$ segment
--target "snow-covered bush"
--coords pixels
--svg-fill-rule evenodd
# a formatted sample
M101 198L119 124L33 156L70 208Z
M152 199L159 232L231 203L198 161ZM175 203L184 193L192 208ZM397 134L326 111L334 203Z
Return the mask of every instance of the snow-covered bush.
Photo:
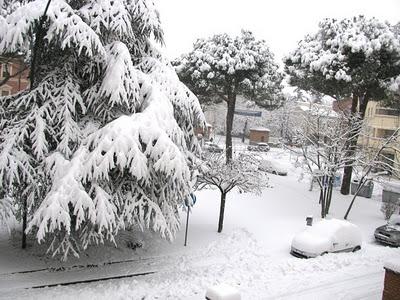
M381 207L381 211L383 214L385 218L385 220L389 220L391 217L391 216L397 212L399 212L400 206L400 199L396 199L392 198L391 199L385 202L382 202Z
M136 225L159 232L162 237L172 239L179 226L178 209L191 192L190 180L193 154L199 150L193 126L204 126L204 117L197 99L179 80L173 68L156 47L154 41L162 43L163 35L158 13L152 0L99 0L95 1L35 0L22 5L4 19L0 18L0 54L18 52L31 57L31 88L14 96L0 97L0 179L1 185L0 200L3 204L7 196L15 200L19 209L28 214L28 231L35 232L39 242L48 239L51 243L50 251L55 254L77 253L92 243L102 242L106 239L113 241L116 234L127 225Z

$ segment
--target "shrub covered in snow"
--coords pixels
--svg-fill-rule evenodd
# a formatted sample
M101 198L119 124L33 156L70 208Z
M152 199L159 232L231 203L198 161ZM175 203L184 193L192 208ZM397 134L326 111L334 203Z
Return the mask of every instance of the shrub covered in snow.
M172 239L179 226L178 209L191 192L190 188L192 156L198 148L193 126L204 124L204 118L197 99L179 80L173 68L153 44L153 40L162 43L163 35L158 13L152 0L103 0L99 1L35 0L22 5L4 18L0 17L0 54L19 52L29 57L31 62L31 88L18 94L0 98L0 185L0 207L6 207L7 199L13 199L21 210L28 211L29 231L36 233L38 241L50 240L52 252L66 255L71 252L78 256L78 251L106 239L113 241L118 231L128 225L137 225L159 232L162 237Z
M393 214L400 211L400 199L390 198L388 201L384 202L382 202L381 207L381 212L384 214L385 220L389 220Z

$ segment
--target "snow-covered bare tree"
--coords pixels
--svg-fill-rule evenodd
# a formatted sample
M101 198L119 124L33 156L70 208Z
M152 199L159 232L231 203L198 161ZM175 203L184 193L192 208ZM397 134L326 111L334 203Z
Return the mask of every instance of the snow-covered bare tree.
M203 162L198 165L198 174L195 186L199 190L207 188L216 189L220 190L220 208L218 226L218 232L222 232L223 227L226 199L228 193L235 189L236 189L241 193L251 193L260 194L263 188L268 187L268 178L265 172L258 170L259 165L259 161L255 156L242 153L235 154L228 165L225 162L225 158L223 154L218 154L214 153L206 156Z
M226 34L219 34L207 39L200 39L195 42L193 50L175 61L174 65L181 80L199 97L209 99L216 99L216 96L227 103L226 128L226 158L228 162L232 157L232 130L237 94L247 95L249 99L261 106L273 108L279 107L283 100L281 89L282 76L278 70L278 65L274 62L274 57L264 40L257 40L251 32L243 30L239 36L233 38Z
M387 137L382 139L378 145L374 147L372 151L367 150L366 155L363 155L358 161L358 165L362 168L360 178L358 181L358 187L354 195L344 216L344 219L347 219L352 208L354 204L356 198L358 194L363 187L370 179L370 175L372 171L377 170L386 172L398 178L400 177L400 165L396 157L399 157L400 153L400 147L399 149L400 139L400 126L393 133L393 134ZM390 158L384 153L388 151L393 154L393 158ZM388 204L389 211L391 204Z
M178 209L191 192L192 158L199 149L193 126L204 126L204 117L197 99L179 80L173 67L157 48L155 42L163 44L163 35L158 12L152 0L35 0L22 4L4 18L0 16L0 54L20 53L30 57L31 89L15 95L0 98L0 203L3 208L10 198L24 217L22 222L28 222L27 231L34 232L39 242L49 241L52 254L62 254L65 258L70 252L76 255L90 244L108 240L113 241L116 234L127 225L136 225L159 232L163 238L172 239L180 225Z
M359 114L362 119L369 99L381 100L385 97L386 87L386 82L400 74L400 43L399 36L391 25L380 21L374 18L358 17L340 20L330 19L325 19L319 23L319 28L316 33L307 35L303 40L298 43L298 47L285 59L285 70L290 76L290 84L309 91L316 91L330 96L338 100L352 96L352 110L353 115ZM349 159L349 164L345 169L341 191L344 195L349 193L352 170ZM348 154L354 152L357 140L349 140L348 147Z
M359 137L362 121L358 118L349 122L349 118L353 116L348 116L342 113L336 113L332 110L329 110L318 105L311 105L309 110L302 115L302 120L296 119L296 124L291 124L291 134L300 146L300 148L292 148L302 159L302 165L308 173L312 176L312 180L317 182L320 190L319 202L321 206L321 217L325 218L329 211L331 204L334 179L338 172L346 166L350 160L354 166L354 160L346 154L347 143L349 139L355 138Z

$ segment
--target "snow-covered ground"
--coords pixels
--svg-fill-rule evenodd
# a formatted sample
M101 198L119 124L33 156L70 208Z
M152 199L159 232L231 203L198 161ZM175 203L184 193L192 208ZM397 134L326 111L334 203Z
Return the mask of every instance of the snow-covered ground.
M19 249L15 242L10 241L5 230L0 235L0 298L9 299L111 299L203 299L207 288L224 282L238 289L243 299L380 299L383 287L384 265L386 261L400 260L400 249L386 247L375 244L373 236L374 229L385 223L380 209L378 188L372 199L358 198L349 219L361 228L364 241L361 252L333 254L306 260L292 257L289 253L291 240L296 233L304 229L306 215L319 216L318 191L309 192L309 180L290 162L291 154L281 149L272 149L266 156L285 165L289 171L289 176L270 175L271 188L265 189L260 196L235 193L228 194L223 233L217 234L217 225L219 209L219 193L209 190L197 193L197 200L190 218L188 246L183 247L184 235L185 213L182 212L182 228L174 243L170 244L147 233L137 233L134 239L144 245L135 251L125 247L118 250L108 247L93 247L82 260L72 259L64 264L34 255L34 249L30 248L27 254ZM24 289L28 287L147 272L156 272L148 275L68 286L37 289ZM351 199L335 190L330 217L342 218ZM27 273L9 274L18 271L49 268L53 269ZM132 233L125 233L120 240L132 240ZM131 260L127 262L103 265L105 262ZM55 272L62 265L64 269Z

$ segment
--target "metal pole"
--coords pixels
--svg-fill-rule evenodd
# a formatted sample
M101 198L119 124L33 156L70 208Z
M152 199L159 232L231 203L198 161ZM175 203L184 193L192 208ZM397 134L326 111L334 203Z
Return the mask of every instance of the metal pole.
M188 229L189 215L190 211L190 207L188 206L187 206L187 218L186 222L185 237L184 246L187 246L187 241Z

